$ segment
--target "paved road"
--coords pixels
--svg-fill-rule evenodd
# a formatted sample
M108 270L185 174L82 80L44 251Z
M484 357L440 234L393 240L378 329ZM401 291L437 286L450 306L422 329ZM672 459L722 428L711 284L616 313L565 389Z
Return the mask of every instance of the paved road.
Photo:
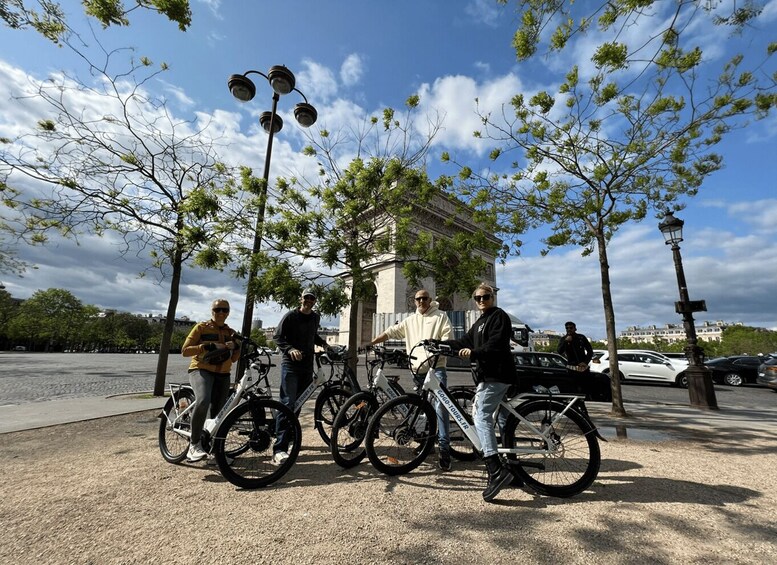
M153 390L158 355L140 354L40 353L16 352L0 352L0 405L15 405L48 400L112 396ZM715 385L718 405L760 408L772 408L777 406L777 395L769 389L752 385L737 387ZM644 402L674 404L688 404L688 391L666 385L650 384L623 384L624 401L639 403ZM187 382L188 359L174 353L168 360L167 382ZM471 384L469 374L465 371L449 371L449 384ZM409 372L388 366L387 373L403 375L400 381L408 390L410 381ZM279 380L279 367L274 367L270 374L270 382L276 387ZM360 379L365 378L363 366L360 371ZM273 362L279 364L279 357L273 357Z
M157 359L157 355L105 354L46 354L1 352L0 357L0 433L4 433L145 410L159 409L163 403L162 399L136 394L152 391ZM662 385L625 384L622 390L627 412L638 420L651 418L649 434L664 433L661 428L677 431L684 427L731 429L751 429L766 426L771 430L777 422L777 395L768 389L751 386L736 388L715 386L721 411L715 413L688 408L688 390ZM623 436L623 422L609 418L610 403L589 403L589 408L606 437ZM167 382L187 382L188 360L174 354L169 360ZM469 373L460 371L449 371L449 385L471 384ZM406 389L411 389L409 373L389 366L387 374L399 374ZM271 383L277 392L280 368L274 367L269 375ZM645 430L634 430L632 420L629 434L645 434ZM360 379L364 380L365 370L360 370Z

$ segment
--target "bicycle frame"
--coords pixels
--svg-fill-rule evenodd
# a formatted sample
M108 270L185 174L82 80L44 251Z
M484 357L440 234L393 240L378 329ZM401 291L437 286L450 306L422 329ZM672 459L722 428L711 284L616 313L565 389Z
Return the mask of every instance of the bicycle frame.
M202 429L212 438L215 431L228 413L242 402L247 392L257 386L260 382L265 381L265 387L260 390L261 396L271 396L270 384L267 378L267 371L264 372L254 365L261 365L257 360L247 366L235 389L229 397L215 418L207 418ZM183 411L179 411L178 405L174 402L175 416L172 420L164 413L170 427L177 434L188 438L192 437L190 431L180 429L176 424L181 419L193 410L197 402L195 397L195 402L191 403ZM171 398L177 398L177 394L181 389L190 388L189 384L169 383ZM255 370L258 375L253 375Z
M550 436L553 427L572 407L581 397L572 395L552 395L553 399L568 401L564 409L556 414L550 424L541 429L521 416L510 402L503 400L494 414L495 418L501 408L516 417L522 424L544 442L546 447L542 449L536 448L519 447L509 448L500 447L496 450L501 454L529 454L554 453L559 449ZM474 427L463 413L459 404L442 384L435 374L435 368L431 366L421 388L432 393L439 401L468 439L478 451L482 453L482 445ZM530 394L525 393L515 398L527 401L538 399L548 399L548 395Z
M310 399L316 389L320 386L324 386L331 382L335 375L334 366L335 362L330 359L325 353L316 356L317 367L314 372L312 381L308 386L298 397L293 408L294 413L298 413L306 402ZM329 364L321 363L320 357L324 357L329 360ZM331 367L329 375L325 375L327 364ZM356 385L356 390L359 391L358 383L353 379L352 385Z

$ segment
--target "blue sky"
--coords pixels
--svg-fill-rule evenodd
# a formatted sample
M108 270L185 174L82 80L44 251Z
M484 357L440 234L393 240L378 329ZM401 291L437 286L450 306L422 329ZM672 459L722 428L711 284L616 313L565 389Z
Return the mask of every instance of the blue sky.
M137 13L130 28L102 30L94 23L95 33L106 48L133 47L157 63L166 62L171 69L149 87L155 94L166 97L171 111L180 118L208 117L229 144L227 158L262 172L267 137L257 125L258 114L270 108L271 89L257 82L257 97L246 105L230 97L225 81L232 74L284 64L296 74L297 86L319 111L318 127L336 130L390 106L399 109L410 94L420 93L425 108L443 113L445 122L432 150L430 173L454 173L437 162L442 150L475 164L491 147L471 137L478 126L474 98L497 107L519 91L552 87L574 58L585 52L585 44L565 55L529 63L518 63L510 43L518 19L513 6L501 7L487 0L366 2L348 1L227 2L192 0L193 24L185 34L159 16ZM687 200L687 208L677 215L686 221L682 252L691 299L706 299L708 311L697 314L697 320L721 320L777 329L777 115L733 133L716 150L724 156L725 168L707 179L697 197ZM143 258L117 258L116 243L109 238L84 237L79 244L54 239L47 247L18 247L20 257L39 266L21 278L3 274L2 281L13 296L29 297L36 289L67 288L85 303L139 313L164 313L167 301L167 282L135 277L143 267ZM582 258L577 248L556 249L546 257L538 256L540 233L528 233L523 254L498 267L499 304L537 329L563 330L564 320L576 319L579 330L596 339L605 336L597 257ZM678 293L670 249L665 244L651 215L644 222L625 226L612 240L609 254L617 327L680 322L673 305ZM32 83L64 69L86 78L84 66L65 49L55 47L31 31L0 29L0 135L10 136L30 123L34 101L23 112L13 98ZM225 296L233 303L231 322L237 327L242 316L243 286L225 273L189 269L184 275L178 314L204 320L213 295ZM305 139L289 113L299 98L283 97L279 105L286 125L274 140L271 177L290 174L302 167L299 149ZM765 31L777 27L777 0L771 0L754 29L735 41L737 50L753 50L763 44ZM72 25L85 32L88 28L78 1L63 2ZM283 313L275 304L258 305L254 313L273 326ZM726 44L707 32L706 52L723 58Z

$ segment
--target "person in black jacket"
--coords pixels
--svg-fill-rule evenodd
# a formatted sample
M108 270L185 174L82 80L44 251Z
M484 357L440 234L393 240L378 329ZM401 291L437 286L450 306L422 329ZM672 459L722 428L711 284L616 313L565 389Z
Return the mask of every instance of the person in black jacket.
M482 283L474 291L472 297L481 313L480 317L463 338L456 340L448 340L440 342L459 350L459 357L468 358L475 364L475 378L477 386L475 400L474 425L481 443L483 456L488 472L488 482L483 494L484 500L488 502L494 499L501 489L515 479L510 470L502 464L497 451L497 441L494 426L494 413L510 386L517 383L517 378L510 343L512 332L512 323L507 313L495 306L496 291L492 286Z
M579 388L581 392L588 395L592 395L595 393L594 388L593 378L590 371L590 362L593 356L593 349L589 341L585 335L577 333L575 323L571 321L566 321L565 326L566 336L559 341L557 348L557 352L566 358L568 371L580 384Z
M314 352L316 344L324 348L328 345L317 333L320 321L320 313L312 311L317 299L313 290L308 288L303 290L300 300L300 307L285 314L277 327L273 339L282 353L280 395L279 401L293 410L299 394L309 386L312 380L314 368ZM273 463L280 464L288 458L288 423L283 415L279 414L276 423L276 440L273 447Z

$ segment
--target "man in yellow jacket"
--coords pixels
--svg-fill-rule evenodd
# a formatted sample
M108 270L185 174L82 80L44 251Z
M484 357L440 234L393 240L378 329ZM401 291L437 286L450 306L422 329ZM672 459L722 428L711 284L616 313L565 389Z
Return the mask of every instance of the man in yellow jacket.
M390 339L405 339L407 354L416 344L426 339L445 340L453 338L452 326L446 313L438 309L438 302L432 301L429 292L425 289L420 289L415 294L416 312L398 323L390 327L371 341L368 345L375 345ZM438 424L439 466L443 471L449 471L451 467L449 429L450 425L448 415L444 408L437 402L436 407ZM422 374L428 370L426 357L419 355L418 348L414 354L416 358L411 360L415 372ZM446 357L440 357L435 373L443 385L447 386Z

